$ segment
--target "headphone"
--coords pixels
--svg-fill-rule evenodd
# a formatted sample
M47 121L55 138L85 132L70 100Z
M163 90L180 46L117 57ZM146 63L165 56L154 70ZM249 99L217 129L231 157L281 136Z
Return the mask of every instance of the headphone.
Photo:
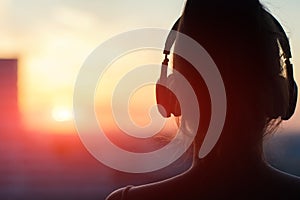
M281 48L283 54L278 58L279 65L283 66L280 62L281 56L284 60L284 63L286 71L286 78L281 77L278 74L279 82L287 82L287 92L287 96L282 93L278 94L278 90L276 95L273 91L273 93L271 94L274 99L276 97L281 98L274 102L273 108L268 111L267 112L268 117L272 119L276 119L281 116L281 120L288 120L294 114L297 100L297 85L294 79L293 74L293 66L290 61L291 57L292 57L289 43L288 38L284 30L280 24L273 15L263 9L263 15L265 19L271 30L269 30L271 33L275 33L273 38L277 43L277 48ZM172 90L175 89L175 81L174 74L168 75L168 64L169 60L168 57L170 53L172 47L175 42L176 38L176 32L181 19L181 16L175 23L170 31L166 41L163 53L164 55L164 59L161 66L161 70L160 77L156 84L156 100L158 105L158 109L160 113L163 117L170 117L172 113L176 117L181 115L180 106L178 100Z
M171 115L172 114L177 117L181 115L181 112L179 102L175 95L171 90L174 89L175 78L174 74L170 74L168 77L168 65L169 59L168 57L170 53L172 47L175 42L176 38L176 32L178 29L178 27L181 17L176 21L168 35L165 45L163 53L164 55L165 56L161 66L161 70L160 77L156 84L156 99L158 106L159 104L158 109L161 115L166 118L166 117L170 117ZM166 87L162 85L166 85L168 87Z

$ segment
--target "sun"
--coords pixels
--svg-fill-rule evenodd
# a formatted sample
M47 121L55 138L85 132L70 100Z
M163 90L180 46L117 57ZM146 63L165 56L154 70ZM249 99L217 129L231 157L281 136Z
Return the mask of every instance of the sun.
M58 122L71 121L73 118L73 113L72 109L65 107L61 106L57 106L52 109L52 116L54 120Z

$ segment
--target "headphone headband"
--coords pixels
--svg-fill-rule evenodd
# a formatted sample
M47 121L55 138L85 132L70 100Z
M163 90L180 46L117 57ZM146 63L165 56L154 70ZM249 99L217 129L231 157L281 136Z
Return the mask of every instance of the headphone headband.
M290 49L289 40L283 28L276 18L271 14L268 12L264 10L263 12L269 23L266 24L269 24L271 26L271 30L269 30L271 33L276 35L278 39L283 50L283 57L287 59L292 58L291 50Z
M273 15L266 11L267 10L262 9L262 15L265 21L264 28L267 27L267 31L268 31L272 34L274 34L283 52L283 57L285 58L285 62L288 82L288 105L282 105L285 107L284 111L273 111L276 113L268 113L269 117L275 119L281 116L281 119L288 120L294 113L296 105L297 99L297 85L294 80L293 73L293 67L289 59L292 57L288 38L282 26ZM175 42L177 34L176 32L178 29L182 17L179 17L173 26L169 34L168 34L163 53L165 56L164 60L162 64L160 78L158 82L157 87L156 95L158 104L160 104L167 108L166 115L161 112L163 116L169 117L172 112L176 116L178 116L180 112L176 112L180 109L178 108L172 108L173 104L177 104L177 100L174 100L173 94L169 91L164 88L159 86L159 83L168 83L171 78L167 75L168 62L169 62L168 56L170 53L172 47ZM282 107L277 105L274 107ZM170 100L165 99L170 97Z

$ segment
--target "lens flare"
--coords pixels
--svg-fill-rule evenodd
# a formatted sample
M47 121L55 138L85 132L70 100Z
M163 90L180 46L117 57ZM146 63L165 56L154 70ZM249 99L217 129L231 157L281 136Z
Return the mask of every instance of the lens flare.
M59 106L52 108L52 116L55 121L60 122L69 121L73 119L73 116L72 109L65 107Z

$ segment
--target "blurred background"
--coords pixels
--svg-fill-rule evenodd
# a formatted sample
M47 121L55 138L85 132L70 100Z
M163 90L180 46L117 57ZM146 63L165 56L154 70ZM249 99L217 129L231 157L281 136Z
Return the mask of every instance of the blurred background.
M140 184L160 180L181 172L188 168L190 163L189 152L170 166L158 171L144 174L132 174L119 172L103 165L90 154L81 142L76 131L73 115L73 92L77 74L88 55L100 44L115 35L127 31L139 28L154 27L169 29L181 14L185 1L181 0L149 1L127 0L113 0L109 1L99 0L44 0L40 1L0 0L0 139L0 199L102 199L114 189L130 184ZM265 147L266 159L274 166L284 171L300 176L300 108L291 120L282 124L277 133L266 138ZM117 130L111 119L109 111L109 96L114 84L122 74L137 66L152 63L160 63L162 59L161 51L148 50L141 52L136 52L121 58L112 64L112 70L107 72L104 82L109 86L97 93L95 106L97 114L107 119L104 123L112 137ZM290 39L292 48L294 68L296 81L300 84L300 55L300 37L299 10L300 2L296 0L265 0L261 2L274 14L284 27ZM129 108L133 119L138 125L145 125L151 121L147 115L149 107L155 103L153 86L141 88L134 96ZM172 131L173 123L167 131Z

